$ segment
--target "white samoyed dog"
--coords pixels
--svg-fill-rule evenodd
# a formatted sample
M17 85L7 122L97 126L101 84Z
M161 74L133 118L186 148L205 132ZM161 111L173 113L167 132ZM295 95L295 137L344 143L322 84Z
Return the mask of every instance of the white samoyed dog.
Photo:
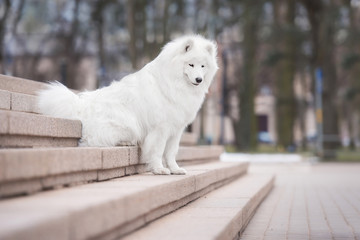
M216 59L217 47L215 43L198 35L192 35L179 38L166 44L158 56L140 70L125 77L120 81L115 81L109 86L93 91L88 91L75 94L59 82L54 82L49 85L48 89L42 90L38 93L38 106L41 113L56 117L82 120L82 137L79 143L80 146L116 146L124 143L139 144L141 148L141 162L147 164L149 170L155 174L186 174L186 170L178 166L175 159L179 146L180 139L185 127L193 121L204 100L206 94L218 68Z

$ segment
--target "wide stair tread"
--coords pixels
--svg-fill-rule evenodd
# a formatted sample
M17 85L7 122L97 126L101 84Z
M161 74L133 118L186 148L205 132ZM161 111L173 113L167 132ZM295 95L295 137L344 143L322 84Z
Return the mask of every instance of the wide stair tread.
M82 126L81 121L54 117L37 114L39 111L36 104L36 96L25 94L0 90L0 147L4 148L15 147L74 147L78 145L78 141L81 137ZM190 146L196 144L197 140L196 134L184 133L181 140L181 144Z
M185 239L189 240L193 239L199 240L203 239L205 240L216 239L223 240L227 239L231 240L237 238L241 232L246 226L258 206L272 188L274 181L274 175L247 174L247 175L190 203L184 207L172 213L157 220L125 237L124 240L151 240L164 239L181 240Z
M0 110L0 147L49 147L53 146L64 147L73 147L78 145L78 141L81 137L82 131L82 126L81 121L77 120L64 119L29 113L4 110Z
M0 89L5 91L12 92L21 93L29 95L34 95L40 90L46 88L47 84L45 83L35 81L22 78L4 75L0 75Z
M119 236L129 232L192 201L197 198L221 186L234 180L247 171L248 163L233 163L215 162L189 166L187 175L155 176L151 174L144 174L115 179L109 181L84 185L42 193L26 197L22 197L0 201L0 239L83 239L105 237L114 235Z
M81 121L69 119L59 118L36 114L32 113L3 110L0 109L0 147L58 147L74 147L78 145L78 141L81 137L82 133L82 126ZM192 134L184 133L181 142L185 145L193 145L196 140Z
M56 187L65 186L96 181L101 181L132 174L145 172L146 168L144 164L140 163L140 149L136 146L128 146L124 147L98 148L53 148L19 149L0 149L0 197L6 197L27 194ZM219 156L223 151L223 147L214 145L212 146L180 147L177 157L178 163L182 166L201 163L218 160Z
M1 121L0 130L0 134L24 135L35 136L58 137L77 138L81 138L81 121L77 120L66 119L46 116L42 115L4 110L0 110L0 117Z

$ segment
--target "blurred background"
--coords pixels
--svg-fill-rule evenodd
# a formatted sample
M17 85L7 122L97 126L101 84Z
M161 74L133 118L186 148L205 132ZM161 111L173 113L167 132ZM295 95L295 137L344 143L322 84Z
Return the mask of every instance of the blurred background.
M228 151L263 152L304 152L337 159L359 160L360 136L360 0L183 0L0 0L0 72L4 74L39 81L57 80L74 89L93 89L109 85L112 80L117 80L141 68L158 54L165 43L174 38L185 34L198 33L216 41L218 45L218 62L220 67L204 105L194 123L187 130L199 135L199 144L225 144Z

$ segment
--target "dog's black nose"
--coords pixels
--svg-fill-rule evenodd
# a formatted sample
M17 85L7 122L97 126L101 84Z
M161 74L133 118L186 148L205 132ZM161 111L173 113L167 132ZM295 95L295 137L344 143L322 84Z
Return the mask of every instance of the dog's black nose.
M197 83L201 83L202 82L202 78L198 77L195 79Z

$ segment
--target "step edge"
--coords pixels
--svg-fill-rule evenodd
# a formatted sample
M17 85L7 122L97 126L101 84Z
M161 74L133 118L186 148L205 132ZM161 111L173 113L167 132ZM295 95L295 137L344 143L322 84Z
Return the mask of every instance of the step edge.
M218 169L210 169L204 172L195 172L194 175L190 175L186 177L171 177L165 183L153 185L150 189L145 189L150 193L149 191L154 192L172 189L172 192L175 191L173 187L176 185L181 184L188 182L190 184L196 180L204 177L208 179L214 178L215 180L210 180L205 187L216 181L222 180L218 178ZM180 196L184 197L199 190L194 186L193 188L182 190L182 192L178 192L182 189L176 189L176 194L180 194L178 196L168 197L167 196L165 200L159 201L154 198L148 203L151 209L146 208L142 214L146 214L150 212L150 211L168 203L170 203L180 199ZM137 200L141 202L144 196L144 191L143 191L128 194L128 195L119 196L117 199L110 200L110 199L103 203L98 202L94 211L103 209L110 206L114 207L114 203L118 201L118 204L126 199L126 196L131 196L131 200L132 202ZM87 217L88 220L92 219L98 222L102 222L106 220L109 216L100 216L103 218L101 220L97 219L93 219L93 217L88 210L83 208L81 209L77 209L75 213L73 212L68 212L68 215L65 217L63 213L59 214L58 218L66 218L65 221L70 219L74 220L81 213L86 215L81 218L86 222L83 217ZM68 231L73 233L72 237L86 238L100 234L100 230L92 230L92 233L87 232L81 234L76 231L76 224L71 221L69 222L73 223L67 226L74 229ZM138 217L139 217L139 213L137 209L134 213L128 213L129 215L127 220L121 219L115 224L118 226ZM239 164L226 165L228 166L223 165L222 168L227 168L229 172L234 168L237 167L243 171L248 170L246 169L244 170L243 165ZM76 193L76 190L82 190L80 189L76 189L67 189L62 191L61 194L68 193ZM8 231L7 235L15 237L16 235L21 233L19 233L18 231L10 233ZM146 175L137 175L136 178L147 178L150 176ZM112 181L108 181L104 186L111 186ZM71 209L75 212L75 209L68 206L67 209ZM124 183L129 183L127 182L135 179L129 179ZM58 191L55 196L61 196ZM29 197L29 202L35 198ZM24 216L28 216L30 215L23 212ZM109 223L115 221L113 220L108 219ZM26 230L26 226L20 229ZM218 167L220 163L216 166L215 164L213 167ZM232 176L228 176L224 179L230 178ZM45 195L50 193L45 193L41 195L43 196ZM103 228L101 231L102 232L106 231ZM2 235L6 233L5 229ZM111 229L111 225L107 227ZM81 235L85 233L85 237ZM3 205L0 201L0 206ZM189 193L186 191L190 191ZM100 185L96 186L99 187ZM151 196L155 197L154 195ZM20 201L21 199L17 200Z
M47 137L70 138L81 138L81 134L82 125L80 120L76 120L52 117L33 113L12 111L8 110L4 110L0 109L0 117L9 122L6 128L0 127L0 135L6 136L7 135L17 135L32 136ZM44 124L44 120L48 124L46 128L39 130L30 126L30 125L35 124L39 125ZM24 124L24 119L26 124L18 128L19 124Z
M242 198L247 202L241 204L232 216L223 220L227 222L220 226L223 228L213 232L214 235L210 236L191 236L182 235L181 238L186 239L216 239L220 240L225 239L237 239L239 233L245 228L247 223L246 219L251 217L261 203L271 190L274 183L275 175L271 174L248 174L243 177L236 180L240 182L250 175L260 177L259 182L256 187L256 191L249 197ZM125 236L124 240L139 239L145 239L144 236L148 239L154 239L161 236L159 235L150 236L149 233L155 230L168 227L161 224L163 223L168 223L174 226L179 220L175 218L184 216L181 211L190 212L193 207L196 209L201 208L212 209L210 206L191 206L194 204L201 204L198 202L204 199L199 199L182 208L175 211L173 216L164 216L161 223L154 220L155 226L151 223L143 228L137 229ZM209 198L218 199L222 194L222 188L210 193L211 194L218 194ZM236 188L240 187L235 181L234 183ZM207 194L202 197L207 199ZM250 211L250 216L245 214ZM202 229L206 229L203 225ZM215 206L214 208L220 208ZM190 217L196 217L195 215ZM143 230L143 232L137 232ZM149 232L152 227L153 229Z
M0 74L0 89L8 91L13 92L25 93L31 95L35 95L37 91L38 91L45 88L47 84L43 82L40 82L28 79L17 77ZM26 87L23 86L25 85Z
M48 176L74 172L78 172L90 170L105 170L136 165L142 165L139 160L140 152L140 148L136 146L120 146L118 147L85 147L49 148L32 148L10 149L0 149L0 165L2 165L1 169L16 168L27 168L27 166L32 167L37 163L37 165L43 165L41 159L49 164L47 168L51 167L51 164L57 164L57 162L62 161L61 157L71 158L71 163L84 163L75 169L65 169L62 171L51 172L51 169L46 172L41 173L41 172L29 174L28 172L25 176L19 174L15 176L5 176L10 174L0 174L0 181L10 181ZM178 155L176 156L176 160L180 162L184 162L196 160L206 160L219 158L220 152L213 153L208 151L204 152L205 148L201 147L201 153L197 147L185 148L180 146ZM86 158L96 159L91 162L98 162L94 168L90 168L86 166L83 158ZM193 153L195 150L196 154L190 158L181 156L183 152L188 152ZM206 149L210 150L214 147L210 146ZM89 163L87 159L85 163ZM85 154L84 157L81 153Z
M233 222L237 220L232 219L231 223L215 238L219 240L220 240L227 236L231 236L233 240L234 239L239 238L246 227L255 213L257 209L265 199L271 191L274 185L274 184L276 177L274 174L269 174L271 175L267 176L267 180L264 185L262 185L260 189L250 198L249 197L248 201L244 207L245 208L249 210L245 211L242 210L241 215L241 226L236 228L234 228L234 224ZM259 175L261 174L256 174Z

